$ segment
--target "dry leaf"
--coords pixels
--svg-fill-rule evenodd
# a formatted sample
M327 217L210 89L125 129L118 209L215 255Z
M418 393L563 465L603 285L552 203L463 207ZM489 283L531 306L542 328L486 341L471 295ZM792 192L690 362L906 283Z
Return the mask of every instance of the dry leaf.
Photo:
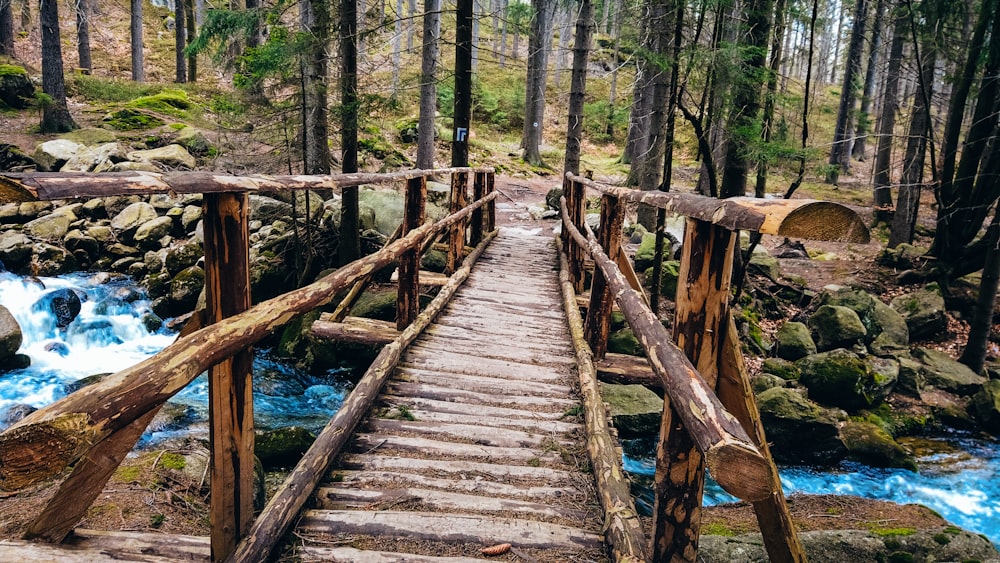
M481 549L481 553L488 556L499 555L506 553L511 549L512 545L509 543L503 543Z

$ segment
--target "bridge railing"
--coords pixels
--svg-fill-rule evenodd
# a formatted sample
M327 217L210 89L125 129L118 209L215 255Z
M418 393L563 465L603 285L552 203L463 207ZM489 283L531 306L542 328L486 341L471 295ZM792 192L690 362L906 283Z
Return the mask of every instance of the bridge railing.
M584 334L596 360L605 357L612 309L616 302L641 344L665 397L654 477L654 532L649 553L630 554L640 559L696 561L705 468L726 491L753 504L771 561L802 561L806 560L787 509L776 468L770 455L730 310L733 258L739 229L804 239L867 242L869 234L857 214L842 205L809 200L717 199L689 194L632 190L609 186L567 173L562 204L563 245L576 291L584 291L585 256L594 262ZM628 203L641 203L687 217L678 281L673 335L669 334L630 279L621 271L623 221ZM601 195L600 230L596 237L584 221L585 195L588 188Z
M60 543L82 517L163 404L205 370L209 370L209 408L212 461L210 510L212 560L236 559L237 545L250 533L253 522L253 412L250 347L295 317L330 302L343 290L394 262L399 264L397 326L402 330L423 316L419 309L419 252L440 234L448 233L448 274L460 268L467 237L476 245L495 227L494 170L483 168L452 168L440 170L322 176L233 176L206 173L12 174L0 176L0 202L164 193L204 193L203 206L207 309L204 327L183 336L156 355L132 367L107 376L29 415L0 434L0 490L18 491L74 467L54 497L32 523L25 537ZM377 252L342 267L313 283L251 307L249 275L248 194L307 189L338 189L365 184L397 184L405 181L406 201L400 237ZM425 223L427 178L443 175L451 176L451 214L436 223ZM259 534L240 561L262 560L284 531L271 528L264 545ZM346 401L360 405L378 393L378 387L356 398L360 384ZM473 203L466 201L470 174L473 178ZM338 434L349 435L354 428L339 428ZM316 467L311 470L321 476L326 468Z

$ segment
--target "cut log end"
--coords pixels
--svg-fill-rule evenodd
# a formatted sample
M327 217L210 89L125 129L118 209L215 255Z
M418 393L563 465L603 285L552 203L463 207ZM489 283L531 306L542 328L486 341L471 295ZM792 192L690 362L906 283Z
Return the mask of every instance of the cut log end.
M15 426L0 434L0 490L9 491L17 491L59 474L83 455L90 443L91 434L88 430L89 418L85 413L70 413L48 420Z
M740 442L721 442L705 453L705 460L708 471L724 490L743 500L754 502L767 498L774 492L772 488L775 481L771 478L772 467L766 458L754 447Z

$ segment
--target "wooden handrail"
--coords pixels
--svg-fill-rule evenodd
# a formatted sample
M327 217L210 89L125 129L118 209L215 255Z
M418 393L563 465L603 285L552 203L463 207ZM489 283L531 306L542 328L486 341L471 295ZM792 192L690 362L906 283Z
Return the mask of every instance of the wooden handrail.
M466 219L476 209L493 201L498 193L492 193L438 222L421 226L398 241L373 254L358 260L307 286L259 304L242 313L201 329L176 341L155 356L103 379L39 410L0 433L0 490L18 490L55 475L80 458L92 447L166 401L206 369L265 337L297 315L328 303L338 291L357 279L394 261L407 249L415 248L424 239Z
M40 200L45 201L83 197L99 197L129 195L148 195L160 193L189 194L231 192L260 192L264 193L303 190L337 189L368 184L389 184L420 177L428 178L438 175L457 173L493 172L492 168L457 167L431 170L410 170L391 173L369 174L293 175L252 175L238 176L208 172L115 172L95 174L89 173L5 173L0 176L0 203Z
M578 245L588 252L602 272L612 294L647 354L651 366L662 382L663 387L717 482L727 491L741 499L759 500L771 494L770 466L735 418L725 410L712 389L707 386L685 355L672 341L666 330L637 293L629 287L628 282L604 252L591 232L586 237L569 222L569 213L563 197L562 202L563 226Z

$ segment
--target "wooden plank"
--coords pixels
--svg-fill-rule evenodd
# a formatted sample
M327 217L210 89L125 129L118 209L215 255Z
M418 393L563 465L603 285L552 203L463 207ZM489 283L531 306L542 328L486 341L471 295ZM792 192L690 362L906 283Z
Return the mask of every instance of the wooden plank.
M445 479L411 473L384 471L344 471L335 473L342 483L363 487L379 488L399 484L414 486L429 489L438 489L478 494L527 499L543 499L549 502L564 502L572 504L578 504L586 501L586 494L572 491L564 486L520 486L507 483L480 479ZM322 495L324 490L322 487L317 494Z
M390 538L490 545L504 541L508 541L522 548L580 550L602 550L603 543L600 535L567 526L542 522L476 515L426 512L372 511L336 511L310 510L305 512L300 522L299 529L304 532L337 534L364 534Z
M536 340L490 340L485 342L480 338L466 330L436 324L424 331L419 341L421 345L445 347L452 345L462 346L471 343L476 343L489 352L495 349L512 350L534 353L543 353L557 357L565 357L567 353L567 347L559 341L555 342Z
M437 325L465 330L475 334L488 334L492 336L509 338L516 341L542 341L552 338L562 338L566 331L561 327L549 327L548 330L523 327L519 328L515 326L498 326L496 322L492 322L487 318L479 319L450 317L439 319Z
M423 397L383 395L384 403L396 405L401 404L406 405L412 409L419 409L442 413L453 413L510 419L514 419L559 421L567 417L566 412L543 412L521 409L470 404L448 401L440 401Z
M398 395L421 396L439 400L463 402L471 404L498 405L529 406L561 412L568 408L578 405L578 401L566 398L562 395L536 396L528 395L508 396L476 390L460 389L441 384L423 383L408 381L390 381L387 385L388 392Z
M499 395L494 401L501 403L509 401L517 401L516 397L534 396L539 397L565 397L572 396L573 390L569 386L551 384L519 379L516 373L511 373L509 378L500 378L461 374L447 374L419 369L404 365L397 371L396 380L449 386L457 390L467 390Z
M511 429L502 425L487 427L468 424L458 424L388 419L373 419L368 422L368 426L373 432L396 433L404 433L427 436L446 437L459 440L469 440L482 445L505 447L541 447L545 444L555 441L559 443L572 444L574 440L558 439L562 437L543 433L532 433Z
M479 563L492 560L467 557L444 557L392 552L372 551L361 550L348 547L328 547L302 546L296 550L296 554L302 562L323 562L340 561L356 563Z
M407 415L416 421L449 424L456 424L500 428L513 428L532 433L561 434L583 429L580 424L564 422L553 420L541 420L529 417L507 416L445 412L426 410L419 408L406 408Z
M248 530L253 519L254 475L254 429L251 348L245 347L212 366L208 375L211 476L210 511L212 556L214 560L224 560L235 551L236 545ZM205 194L204 211L206 322L212 324L246 311L251 305L249 262L249 202L247 194Z
M442 273L425 270L420 270L419 275L420 287L439 287L445 285L450 277ZM399 276L399 270L397 269L393 271L390 277L390 281L394 282L398 282Z
M507 461L527 464L541 460L556 462L560 461L554 452L540 452L521 447L501 447L463 442L452 442L413 436L401 436L389 434L363 433L355 436L355 450L367 453L390 451L419 454L439 457L468 459L489 462Z
M470 350L468 354L458 351L447 351L439 349L417 346L407 350L404 366L445 373L490 376L514 376L520 380L526 380L550 382L560 382L566 380L568 375L568 365L564 362L556 366L538 365L530 362L531 358L523 358L524 361L514 361L483 357ZM523 360L519 356L512 360Z
M534 502L491 496L483 496L414 487L383 489L369 489L347 488L338 484L333 484L320 490L318 509L331 510L381 510L409 502L419 502L423 508L442 512L453 511L473 513L504 513L529 515L539 518L581 521L586 518L586 511Z
M313 323L311 330L312 334L318 337L336 341L342 341L373 345L383 345L393 341L399 336L400 332L396 327L396 323L382 320L359 317L347 317L341 322L329 322L322 317Z
M479 476L497 480L516 479L554 484L565 484L574 478L575 473L541 466L529 466L485 463L460 460L427 460L415 458L390 456L346 454L342 458L342 468L359 470L428 472L434 474L466 475L465 479L473 479Z
M613 353L607 353L605 358L595 363L598 377L601 381L623 384L641 384L654 389L662 389L662 383L649 364L648 359L644 357Z

